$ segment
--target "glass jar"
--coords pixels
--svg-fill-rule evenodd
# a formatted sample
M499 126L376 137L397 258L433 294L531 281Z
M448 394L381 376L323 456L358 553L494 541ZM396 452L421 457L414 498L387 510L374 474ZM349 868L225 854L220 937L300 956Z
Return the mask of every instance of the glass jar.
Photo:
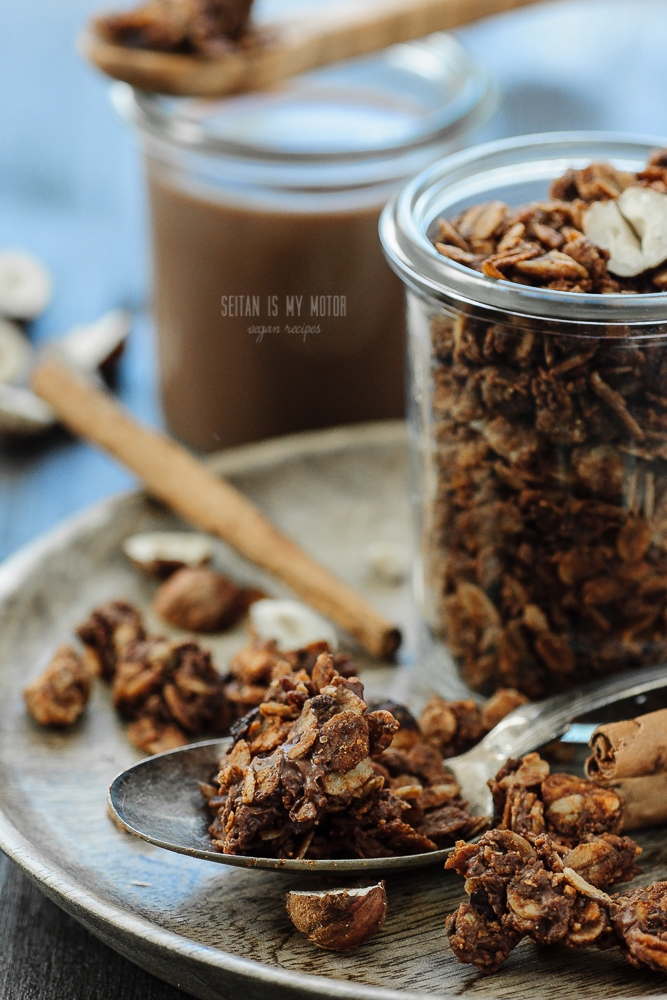
M404 409L404 321L401 284L386 265L377 238L378 215L390 195L415 172L462 144L472 129L488 117L495 91L487 73L474 64L453 36L437 34L418 42L395 46L374 57L344 63L299 76L270 91L217 101L161 97L117 86L115 105L139 130L146 163L152 222L154 291L163 406L170 431L196 448L208 450L299 430L403 415Z
M406 285L410 376L409 425L419 556L416 572L416 594L422 622L422 659L430 685L445 696L514 686L533 699L620 669L667 660L667 293L598 295L550 290L493 279L439 255L432 243L439 217L452 218L469 205L498 199L512 206L548 199L549 183L570 168L604 160L625 171L640 171L660 140L600 134L557 134L510 139L455 154L421 173L387 206L381 220L381 237L388 261Z

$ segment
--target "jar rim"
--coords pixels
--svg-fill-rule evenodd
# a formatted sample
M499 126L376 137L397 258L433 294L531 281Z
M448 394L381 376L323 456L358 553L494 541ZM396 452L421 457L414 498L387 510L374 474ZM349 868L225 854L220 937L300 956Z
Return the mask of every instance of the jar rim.
M186 151L239 159L266 160L281 163L312 163L324 165L337 162L383 159L400 156L428 145L453 143L461 136L486 121L495 106L497 95L495 79L489 70L478 63L457 39L447 33L439 32L426 38L391 47L379 55L389 60L392 52L406 54L414 67L424 63L426 56L444 71L450 66L451 72L457 74L458 90L434 110L416 118L416 124L400 141L379 143L368 147L331 150L281 148L266 142L242 141L222 136L206 126L202 109L215 103L195 98L176 98L145 92L118 81L112 87L112 101L118 114L142 133ZM306 94L310 79L317 80L317 70L286 80L285 88L296 82ZM361 60L352 60L327 69L352 67ZM269 91L266 95L273 96L279 91Z
M478 145L446 157L417 174L387 203L380 220L380 237L387 262L409 287L424 295L474 310L478 307L532 320L552 320L564 323L616 326L628 324L646 326L667 322L667 292L594 294L539 288L491 278L438 254L427 232L445 206L467 196L470 202L487 200L482 193L511 172L517 183L555 178L569 167L585 166L593 160L608 160L627 169L632 163L642 167L651 152L667 145L667 141L658 137L610 132L554 132L519 136Z

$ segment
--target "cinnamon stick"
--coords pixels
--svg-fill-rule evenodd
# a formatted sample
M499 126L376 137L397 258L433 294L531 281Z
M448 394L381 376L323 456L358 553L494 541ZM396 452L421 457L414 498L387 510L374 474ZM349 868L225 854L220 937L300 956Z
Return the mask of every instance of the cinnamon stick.
M612 782L610 786L617 792L624 804L624 811L622 831L626 833L635 830L667 824L667 773L631 778L627 778Z
M64 425L117 458L141 479L149 493L162 501L191 524L224 540L242 555L279 579L314 607L354 636L374 656L388 657L396 650L402 639L399 630L372 607L350 587L321 566L269 522L252 503L228 483L218 477L184 448L165 435L138 423L107 393L99 390L53 358L45 358L37 367L32 376L32 389L50 404Z
M590 740L592 754L586 762L586 775L593 780L608 782L612 780L667 773L667 708L629 720L599 726L594 732Z

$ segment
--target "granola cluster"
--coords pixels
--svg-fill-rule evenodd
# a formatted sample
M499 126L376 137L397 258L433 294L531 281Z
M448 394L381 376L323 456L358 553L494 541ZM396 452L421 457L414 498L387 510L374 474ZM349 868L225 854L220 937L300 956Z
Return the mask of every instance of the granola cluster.
M629 961L637 968L648 968L661 973L667 972L667 882L659 882L644 888L640 888L616 898L614 912L614 930L621 943L621 947Z
M667 649L667 353L661 341L608 329L603 339L555 334L546 329L476 320L462 313L436 315L431 322L434 489L429 501L427 571L435 602L431 612L436 633L447 643L469 685L480 692L511 686L536 699L576 682L665 658ZM440 222L439 251L490 276L556 290L605 293L667 290L667 267L620 279L607 271L608 252L591 244L581 231L581 211L594 199L611 199L634 183L667 192L667 154L661 151L639 175L625 175L601 163L570 173L554 184L554 200L515 210L496 202L472 207L455 220Z
M451 947L458 961L473 964L484 973L494 973L524 936L540 944L558 943L573 948L594 947L604 950L618 945L634 965L662 971L667 970L667 883L660 883L622 895L610 896L588 878L591 869L580 866L574 852L564 854L548 835L542 834L531 842L510 830L493 830L485 833L476 845L459 842L445 864L466 878L465 890L470 898L447 918L446 927Z
M286 662L293 671L304 671L310 676L320 654L331 650L326 642L315 642L303 648L289 651L280 650L274 640L254 640L234 656L230 662L226 696L234 707L235 713L239 718L258 706L264 700L275 670L281 664L280 671ZM356 677L357 667L348 653L332 653L337 672L344 677Z
M94 31L107 42L132 48L185 53L208 57L215 57L229 52L244 39L248 31L252 0L150 0L138 8L96 18L93 23Z
M465 752L473 747L507 715L521 705L527 703L527 698L516 690L501 688L481 705L472 700L448 701L438 696L432 697L421 714L419 721L419 729L424 739L438 747L443 757L451 757Z
M289 858L380 857L427 852L452 844L457 836L470 837L487 823L484 818L472 818L460 796L460 790L436 748L418 739L407 749L391 746L400 724L387 709L368 710L358 678L341 675L330 652L320 653L311 671L284 660L273 666L271 683L261 703L233 727L234 745L220 763L220 770L213 782L201 786L214 817L210 830L214 846L223 853Z
M501 829L508 829L529 839L545 833L564 846L574 847L587 837L604 833L619 834L623 819L623 802L614 789L599 786L588 780L564 773L550 774L549 764L536 753L532 753L520 760L510 758L489 783L494 803L494 827Z
M69 645L60 645L46 668L24 692L24 698L28 712L40 725L61 727L71 725L78 720L84 710L89 699L91 688L91 678L76 652Z
M593 244L584 234L584 213L593 202L615 200L630 186L648 187L667 194L667 150L659 150L649 160L646 169L636 174L620 171L605 163L594 163L580 170L569 170L551 185L550 200L513 209L499 200L473 205L451 220L439 219L435 247L441 255L493 278L561 291L604 293L663 291L667 289L667 266L660 265L633 277L620 277L608 271L609 251Z
M451 947L458 961L474 964L481 972L494 972L525 936L540 944L560 943L573 948L621 946L630 957L631 942L635 940L639 924L662 933L653 890L649 890L650 907L637 900L634 911L629 908L637 893L613 899L601 890L632 879L640 872L634 861L642 851L633 839L620 835L624 806L614 791L568 774L550 774L549 765L534 752L520 760L510 759L489 783L494 801L494 828L483 835L477 844L458 843L444 866L463 875L469 900L448 917L446 925ZM635 945L636 964L649 964L644 952L640 958ZM667 896L661 888L660 899L664 898L667 918Z
M225 733L233 719L233 712L225 694L225 681L215 668L209 652L203 649L192 639L170 641L157 637L147 637L139 612L127 602L114 601L95 609L87 621L76 630L86 648L88 660L105 680L111 682L114 706L124 718L130 721L128 735L133 745L151 754L184 745L190 737L203 732Z

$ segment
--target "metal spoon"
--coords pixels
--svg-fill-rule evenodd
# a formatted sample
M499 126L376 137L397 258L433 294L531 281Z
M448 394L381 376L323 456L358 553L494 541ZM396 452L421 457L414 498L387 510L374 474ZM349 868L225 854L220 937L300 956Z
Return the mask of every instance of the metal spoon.
M232 740L226 738L190 745L142 760L117 776L109 788L108 802L111 815L126 831L159 847L190 856L237 867L306 872L374 872L416 868L444 861L451 848L423 854L385 858L321 860L264 858L228 855L212 850L207 828L210 821L197 782L208 779ZM490 793L486 784L508 757L521 756L563 735L576 718L624 699L630 699L667 686L667 664L613 676L603 682L594 682L544 701L521 706L503 720L471 751L447 760L473 813L480 815L491 812Z

